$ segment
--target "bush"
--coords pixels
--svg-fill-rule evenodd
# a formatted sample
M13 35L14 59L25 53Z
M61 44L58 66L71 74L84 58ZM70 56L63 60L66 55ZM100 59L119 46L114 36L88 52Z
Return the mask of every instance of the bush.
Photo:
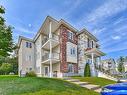
M91 74L89 62L88 64L87 62L84 70L84 77L91 77Z
M31 71L26 73L26 77L36 77L36 75L34 71Z

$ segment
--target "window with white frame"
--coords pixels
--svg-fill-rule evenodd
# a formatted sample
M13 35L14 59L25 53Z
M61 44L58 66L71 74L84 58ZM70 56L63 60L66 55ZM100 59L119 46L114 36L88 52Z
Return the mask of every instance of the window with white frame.
M91 64L92 62L92 60L91 59L87 59L86 63Z
M32 61L32 56L30 55L26 55L26 61Z
M26 47L28 48L32 48L32 43L30 42L26 42Z
M75 47L71 47L70 50L70 55L72 56L76 56L76 48Z
M73 39L73 32L69 31L68 32L68 39L74 40Z
M68 64L68 72L70 73L74 73L74 65L72 64Z

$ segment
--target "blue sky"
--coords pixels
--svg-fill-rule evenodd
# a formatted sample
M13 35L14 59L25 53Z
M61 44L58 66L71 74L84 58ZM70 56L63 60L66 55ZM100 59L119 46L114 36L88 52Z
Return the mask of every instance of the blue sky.
M85 28L92 33L100 40L99 42L101 46L101 50L108 54L107 55L107 56L103 58L116 58L120 56L127 56L127 0L0 0L0 5L3 5L6 9L6 14L3 16L6 18L7 24L12 26L15 28L13 34L13 38L17 43L18 36L21 35L26 37L33 38L43 22L47 15L49 15L53 17L58 20L62 18L71 24L76 28L80 30L83 28Z

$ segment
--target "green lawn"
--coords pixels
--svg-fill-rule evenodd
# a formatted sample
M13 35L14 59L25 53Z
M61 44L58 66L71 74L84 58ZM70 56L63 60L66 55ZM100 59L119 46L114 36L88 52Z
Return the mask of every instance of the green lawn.
M36 78L32 77L20 78L16 76L0 76L0 95L99 95L99 94L92 91L88 90L84 88L82 88L77 85L72 84L68 82L63 81L59 79L42 78Z
M81 81L85 82L89 82L89 83L98 85L103 86L116 83L115 81L109 80L104 78L96 77L74 77L72 78L79 79Z

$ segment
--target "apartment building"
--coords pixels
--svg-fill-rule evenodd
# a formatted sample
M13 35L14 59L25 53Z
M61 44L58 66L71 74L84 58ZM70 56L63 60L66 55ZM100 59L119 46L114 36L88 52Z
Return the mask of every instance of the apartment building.
M99 46L97 38L86 30L84 29L80 31L79 31L68 23L62 19L58 21L53 18L49 16L47 16L39 31L37 33L33 39L29 39L21 36L19 38L18 44L19 48L18 52L19 64L19 76L23 76L27 73L26 72L34 71L39 77L45 76L43 77L61 77L77 75L83 75L84 73L84 68L86 63L89 63L91 67L91 72L93 76L97 76L95 68L95 64L100 64L100 57L105 55L104 54L104 53L99 50Z

